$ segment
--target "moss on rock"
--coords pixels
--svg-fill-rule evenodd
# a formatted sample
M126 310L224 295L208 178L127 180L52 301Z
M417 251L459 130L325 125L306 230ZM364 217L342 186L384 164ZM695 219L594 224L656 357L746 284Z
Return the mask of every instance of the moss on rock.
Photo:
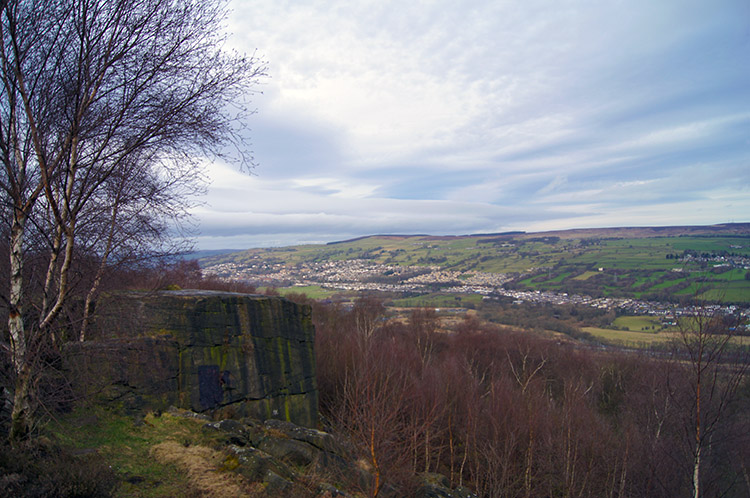
M101 399L137 397L141 404L160 409L169 404L196 411L218 410L224 414L233 411L240 415L288 420L311 428L317 424L317 391L314 356L314 332L309 306L298 305L283 298L220 292L179 290L150 293L127 292L109 296L98 304L98 310L107 310L98 316L90 342L67 345L69 367L86 373L86 379L95 379L98 391L117 391ZM82 377L79 388L86 388Z

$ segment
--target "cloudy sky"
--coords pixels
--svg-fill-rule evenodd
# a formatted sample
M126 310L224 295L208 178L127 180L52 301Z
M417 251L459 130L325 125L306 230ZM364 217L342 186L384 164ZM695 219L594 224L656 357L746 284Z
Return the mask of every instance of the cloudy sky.
M746 0L616 0L336 1L231 0L230 45L266 58L270 74L252 100L258 111L249 121L256 167L252 175L238 171L236 165L215 163L208 166L212 184L204 206L194 211L200 224L199 249L243 248L341 240L362 235L384 233L460 234L517 230L536 231L582 227L705 224L750 221L750 3Z

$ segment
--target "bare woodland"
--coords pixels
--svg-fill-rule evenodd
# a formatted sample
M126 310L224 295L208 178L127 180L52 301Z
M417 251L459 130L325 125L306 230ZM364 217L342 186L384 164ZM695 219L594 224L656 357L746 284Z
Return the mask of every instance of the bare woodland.
M727 347L728 336L716 317L703 316L687 323L671 354L652 356L644 353L599 350L570 342L563 343L525 331L502 330L469 317L452 332L439 331L436 315L430 310L415 310L407 323L371 316L369 320L379 325L369 334L353 333L364 312L378 313L368 297L349 311L332 305L314 304L322 414L339 430L355 438L378 480L368 496L378 496L385 481L407 489L417 473L438 472L448 476L453 485L465 485L482 496L650 496L746 496L750 491L750 404L750 386L746 374L747 357L742 351Z

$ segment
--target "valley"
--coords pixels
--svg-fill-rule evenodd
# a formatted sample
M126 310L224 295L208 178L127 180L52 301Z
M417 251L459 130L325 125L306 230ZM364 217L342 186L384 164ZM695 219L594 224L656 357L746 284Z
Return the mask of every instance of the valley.
M378 292L410 297L441 294L465 296L478 295L485 299L506 298L519 302L548 303L558 305L579 305L620 310L625 313L654 315L686 311L695 304L720 306L727 312L746 311L750 305L750 224L733 224L717 227L679 227L658 229L593 229L530 234L520 233L446 237L419 235L382 235L323 245L309 245L264 249L254 249L200 259L204 272L226 279L244 281L265 287L290 288L319 288L329 292Z

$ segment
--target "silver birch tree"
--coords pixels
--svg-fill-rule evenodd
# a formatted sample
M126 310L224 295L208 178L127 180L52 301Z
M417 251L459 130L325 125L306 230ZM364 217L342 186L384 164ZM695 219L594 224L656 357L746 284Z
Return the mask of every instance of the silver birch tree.
M134 161L146 159L153 168L169 171L179 165L188 170L198 166L197 156L211 152L220 153L228 143L238 144L241 135L236 118L248 112L242 103L265 71L265 64L256 58L229 53L222 48L222 28L226 5L220 0L198 2L186 0L8 0L0 4L0 161L3 167L0 188L11 217L8 232L10 259L8 332L16 380L10 436L12 442L25 437L31 428L34 369L38 345L51 342L53 326L70 294L70 272L83 226L117 173L128 169ZM32 302L32 290L23 275L28 251L48 254L47 270L39 299ZM44 247L28 245L30 229L39 230ZM118 212L109 205L110 220L117 221Z

